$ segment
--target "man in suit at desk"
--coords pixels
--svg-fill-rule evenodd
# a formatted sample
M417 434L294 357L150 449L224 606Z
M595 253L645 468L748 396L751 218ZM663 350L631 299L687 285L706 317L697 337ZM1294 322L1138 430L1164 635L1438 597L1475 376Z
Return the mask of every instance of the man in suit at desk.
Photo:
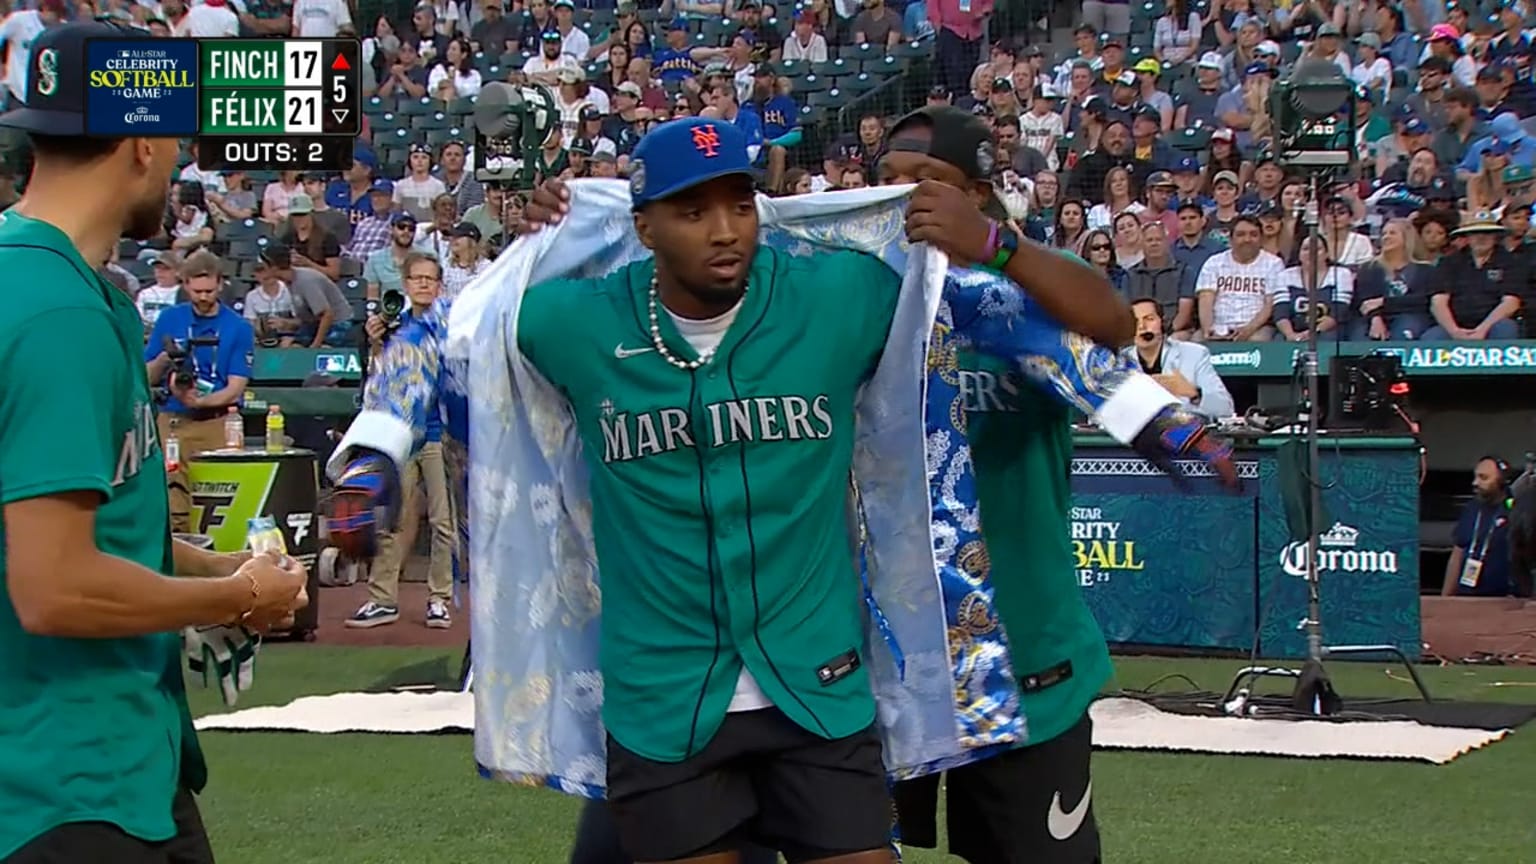
M1134 299L1131 305L1137 328L1135 344L1124 349L1128 357L1137 359L1143 370L1176 396L1192 411L1211 419L1233 416L1235 411L1232 397L1214 368L1209 350L1204 345L1170 338L1166 335L1158 301L1153 297Z

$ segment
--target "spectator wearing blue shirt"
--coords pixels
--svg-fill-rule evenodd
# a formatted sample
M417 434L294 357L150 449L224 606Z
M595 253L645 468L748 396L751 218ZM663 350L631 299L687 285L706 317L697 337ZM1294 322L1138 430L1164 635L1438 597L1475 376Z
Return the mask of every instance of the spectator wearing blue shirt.
M748 153L755 165L759 163L764 143L763 121L755 106L738 104L733 83L719 80L705 91L706 108L700 116L712 116L730 123L740 130L746 139Z
M1510 165L1526 167L1536 167L1536 144L1522 127L1518 116L1513 113L1507 112L1494 117L1487 125L1488 136L1473 142L1457 169L1458 174L1466 178L1476 174L1481 170L1482 157L1485 152L1495 155L1507 155Z
M786 169L789 149L799 144L802 139L802 131L798 123L799 108L791 97L778 91L778 72L770 63L757 63L754 69L751 100L741 108L752 110L760 119L764 141L758 163L767 165L767 188L776 189Z
M1198 199L1186 199L1179 202L1177 208L1179 236L1172 241L1170 252L1175 261L1184 266L1187 283L1181 291L1189 296L1195 296L1195 281L1202 267L1211 256L1226 249L1226 245L1212 237L1207 230L1206 209Z
M377 167L376 158L370 149L360 146L355 149L353 165L338 179L330 183L325 190L325 200L329 208L347 214L349 224L353 225L374 214L370 194L373 177Z
M1453 547L1447 563L1442 592L1443 596L1509 596L1514 587L1510 577L1510 560L1508 540L1508 489L1506 479L1507 465L1498 456L1483 456L1475 465L1472 484L1474 497L1465 504L1453 533Z
M704 70L702 63L720 53L720 49L697 47L690 44L687 21L681 17L676 17L667 25L665 45L654 50L652 58L652 68L657 78L666 83L678 83L688 78L700 75Z
M242 316L219 302L222 279L221 259L205 249L191 254L182 265L183 290L190 301L161 310L143 352L151 384L165 387L169 394L157 416L161 441L167 441L174 432L180 448L179 465L168 475L173 531L190 532L190 495L185 473L179 466L195 453L224 448L224 420L230 408L240 406L252 371L254 340L253 328ZM170 354L185 351L184 366L172 360Z
M1376 9L1376 31L1380 38L1382 55L1388 59L1394 71L1415 69L1418 65L1421 48L1407 31L1404 22L1402 10L1395 5L1381 4Z

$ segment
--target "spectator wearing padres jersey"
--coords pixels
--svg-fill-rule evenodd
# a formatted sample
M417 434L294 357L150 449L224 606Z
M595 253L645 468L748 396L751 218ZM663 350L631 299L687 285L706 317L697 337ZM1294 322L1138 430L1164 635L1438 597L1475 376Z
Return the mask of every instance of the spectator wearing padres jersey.
M1269 341L1275 332L1271 322L1275 299L1282 291L1280 279L1284 266L1282 259L1261 249L1262 229L1256 217L1241 215L1234 221L1230 249L1212 255L1201 267L1195 286L1199 325L1192 337L1197 341Z

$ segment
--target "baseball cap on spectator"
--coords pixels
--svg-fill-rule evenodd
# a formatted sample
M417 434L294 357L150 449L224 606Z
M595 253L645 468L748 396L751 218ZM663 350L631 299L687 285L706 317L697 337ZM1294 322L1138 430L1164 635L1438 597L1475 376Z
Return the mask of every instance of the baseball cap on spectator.
M634 151L630 175L632 206L637 211L655 201L667 198L706 182L731 175L752 176L752 165L747 153L746 137L732 124L713 119L692 117L677 120L658 126L641 138Z
M472 223L468 222L459 222L450 232L450 238L466 238L478 242L483 238L480 229Z
M1213 179L1213 186L1224 182L1229 183L1235 187L1240 187L1240 183L1238 175L1232 171L1228 170L1218 172Z
M540 37L542 41L559 43L563 41L561 34L556 29L550 29L542 32Z
M1341 37L1342 33L1339 27L1330 21L1324 23L1317 28L1316 35L1319 38L1332 37Z
M686 31L689 25L687 19L682 16L676 16L668 22L665 29L668 31Z
M292 254L290 248L284 243L277 241L271 241L260 250L258 257L258 264L282 268L290 266L292 262Z
M968 181L990 181L998 158L992 141L992 131L985 123L961 109L946 105L924 107L906 114L892 126L887 145L889 152L901 151L921 153L946 163L961 171ZM995 218L1002 218L1007 214L993 192L989 192L984 211ZM903 137L901 133L912 126L927 126L932 132L925 138Z
M1244 77L1256 75L1274 76L1278 72L1268 64L1263 62L1255 62L1248 65L1244 71Z
M1536 171L1529 166L1517 165L1510 165L1503 170L1502 175L1503 182L1507 185L1517 185L1529 183L1536 179Z
M1380 36L1376 32L1367 31L1356 37L1354 41L1358 44L1380 50L1382 44Z
M200 249L187 257L181 267L181 274L183 279L205 276L222 276L222 263L218 256L206 249Z
M990 52L994 55L1005 55L1009 57L1014 57L1016 52L1011 42L1005 38L994 40L990 48Z
M593 144L589 139L583 138L576 138L571 143L568 149L573 153L577 153L588 156L592 155L593 149Z
M1401 127L1401 134L1408 136L1424 135L1429 134L1431 130L1427 123L1421 118L1417 116L1413 116L1404 121Z
M596 163L613 164L617 164L617 159L616 154L600 147L592 157L592 162Z
M555 0L552 4L552 8L557 8L564 7L572 9L575 8L573 0Z
M1205 208L1197 198L1189 197L1178 200L1175 210L1181 214L1187 210L1192 210L1204 216L1205 212Z
M290 216L312 214L315 208L313 200L307 193L297 193L289 196L288 213Z
M354 146L353 156L354 162L361 164L372 170L377 168L377 157L373 150L367 145L360 142Z
M1153 105L1147 104L1139 107L1133 114L1133 119L1147 119L1160 124L1162 119L1161 111Z
M1184 156L1176 162L1171 170L1173 174L1188 173L1199 174L1201 167L1198 157L1192 156Z
M1212 132L1211 137L1211 141L1224 141L1228 143L1234 143L1236 139L1236 134L1234 130L1229 127L1222 127Z
M1504 69L1503 64L1495 62L1483 67L1476 72L1476 80L1481 81L1499 81L1502 77Z
M1254 157L1254 164L1255 168L1268 164L1277 162L1277 156L1270 149L1264 148Z
M992 91L1006 91L1011 92L1013 88L1012 79L1005 77L998 77L992 81Z
M754 65L753 75L756 77L769 77L767 78L777 77L778 71L770 62L762 62Z
M985 102L975 103L971 110L972 114L979 117L993 117L995 113L991 105Z
M1105 48L1114 47L1123 49L1124 45L1123 40L1120 36L1111 33L1107 33L1100 37L1100 48Z
M1283 213L1282 208L1278 202L1270 199L1269 201L1261 202L1257 208L1254 215L1260 219L1276 219L1283 218Z
M1460 33L1455 26L1444 23L1433 25L1430 31L1428 41L1447 41L1454 42L1459 44L1460 37Z
M1217 70L1222 69L1222 56L1217 52L1212 51L1202 54L1197 63L1197 68L1203 68Z
M1090 95L1082 105L1082 111L1086 114L1100 118L1106 117L1109 111L1109 106L1107 102L1103 97L1096 95Z
M1503 156L1507 156L1510 152L1511 148L1509 143L1497 137L1492 137L1488 142L1481 150L1482 155Z
M604 114L595 106L591 105L587 105L580 109L579 119L585 121L601 119Z
M1281 54L1281 48L1277 42L1270 40L1265 40L1256 45L1253 52L1255 56L1260 56L1279 57Z
M1454 201L1458 196L1454 184L1444 176L1436 176L1430 182L1424 194L1427 201Z
M1133 67L1133 71L1137 73L1154 75L1155 76L1161 75L1162 71L1162 67L1160 62L1154 58L1148 57L1137 62Z
M27 90L23 106L0 116L0 126L44 136L66 137L81 136L85 133L86 82L84 61L86 40L94 38L130 39L153 38L145 31L96 22L69 24L43 29L33 42L27 62L31 68L26 74ZM52 68L48 74L42 74L45 62Z
M394 185L392 181L386 178L376 178L371 183L369 189L370 193L378 193L392 196L394 191Z
M1517 114L1510 112L1504 112L1493 118L1489 123L1488 133L1512 145L1516 144L1525 139L1526 134Z
M1061 98L1061 94L1057 90L1053 83L1047 80L1041 79L1038 84L1035 90L1035 94L1036 98L1047 100L1056 100Z
M1137 77L1134 71L1128 69L1122 71L1114 80L1115 86L1133 87L1137 87Z
M1497 214L1491 211L1483 210L1473 213L1464 220L1461 225L1451 233L1456 236L1462 236L1470 234L1493 233L1504 233L1505 229Z
M397 211L392 216L390 220L390 225L399 225L408 223L415 226L418 222L414 215L407 211Z
M1146 183L1146 188L1175 188L1176 184L1173 179L1172 175L1166 171L1157 171L1148 176Z
M1439 72L1443 74L1449 73L1452 68L1450 61L1446 58L1435 55L1431 55L1421 59L1418 65L1419 72L1432 71Z
M625 81L615 87L615 94L624 94L640 100L643 96L643 92L639 85L631 81Z
M173 269L177 268L182 261L174 250L151 250L141 253L140 260L154 267L165 267Z
M573 84L582 82L586 80L585 71L578 67L562 67L557 72L557 81L562 84Z
M808 5L798 10L795 14L795 19L798 21L816 22L816 12Z
M930 89L928 93L929 98L937 98L947 100L951 98L952 94L948 88L941 84L934 84Z
M1019 56L1026 58L1030 58L1043 56L1043 52L1041 48L1038 44L1030 44L1023 49Z

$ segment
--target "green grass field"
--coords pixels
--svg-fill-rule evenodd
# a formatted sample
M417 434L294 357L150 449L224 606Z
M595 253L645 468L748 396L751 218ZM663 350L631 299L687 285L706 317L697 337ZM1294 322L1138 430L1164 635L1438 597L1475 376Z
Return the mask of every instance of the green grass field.
M1417 764L1110 752L1096 753L1094 794L1110 864L1519 864L1536 861L1536 727L1528 727L1506 740L1440 767ZM517 788L476 778L469 736L310 735L207 732L202 738L213 776L201 803L221 864L564 864L579 803L551 791ZM445 677L458 657L437 650L273 645L262 651L257 686L240 705L282 704L297 696L367 689L403 667L441 662ZM1455 667L1424 670L1435 696L1486 701L1536 701L1536 669ZM1224 690L1238 661L1125 658L1118 660L1118 686L1138 688L1171 671L1188 675L1204 689ZM1331 667L1338 687L1346 696L1410 696L1410 686L1387 676L1385 664L1337 664ZM224 710L212 694L192 687L195 714ZM916 850L906 860L924 864L959 860Z

